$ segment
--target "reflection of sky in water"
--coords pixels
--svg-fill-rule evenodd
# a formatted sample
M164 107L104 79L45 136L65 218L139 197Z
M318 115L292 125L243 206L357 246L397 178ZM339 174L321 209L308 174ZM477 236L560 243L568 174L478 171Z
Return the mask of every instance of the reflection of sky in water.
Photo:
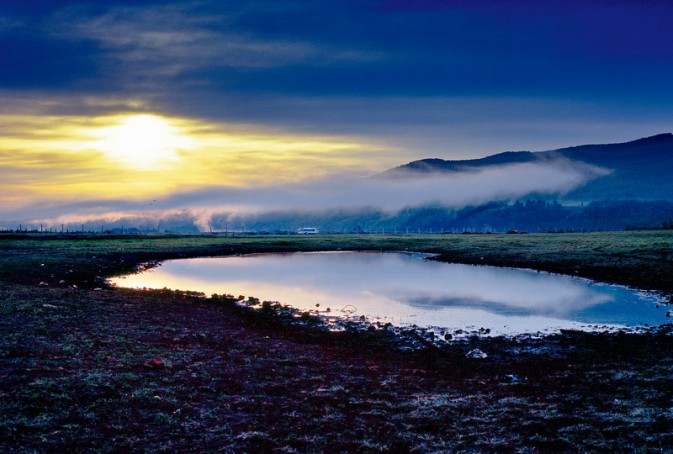
M490 328L495 333L535 332L564 328L578 328L586 324L605 324L631 326L666 323L665 309L655 307L656 298L621 287L591 283L586 280L525 270L451 264L420 260L418 255L395 253L332 252L328 253L267 254L232 257L178 260L165 262L161 267L113 281L121 286L193 290L212 293L254 296L264 300L278 301L305 310L331 308L334 316L346 305L356 306L358 314L386 322L453 328Z

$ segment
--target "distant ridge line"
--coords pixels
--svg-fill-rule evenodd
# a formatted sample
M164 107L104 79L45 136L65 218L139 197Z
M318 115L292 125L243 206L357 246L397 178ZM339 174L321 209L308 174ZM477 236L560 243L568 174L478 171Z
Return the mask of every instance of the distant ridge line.
M625 142L602 144L586 144L541 151L506 151L479 158L458 160L454 160L438 158L426 158L406 163L383 172L378 176L394 176L406 173L422 173L434 171L454 172L472 169L486 166L530 162L538 159L545 155L556 154L562 154L566 152L575 152L582 149L591 149L611 147L616 148L626 148L634 146L650 145L670 142L673 148L673 133L666 132Z
M625 142L619 142L603 144L588 144L578 145L556 149L543 151L540 152L553 151L557 151L557 152L585 147L597 147L620 146L625 146L648 143L655 143L664 142L669 140L673 141L673 133L666 132L629 141Z

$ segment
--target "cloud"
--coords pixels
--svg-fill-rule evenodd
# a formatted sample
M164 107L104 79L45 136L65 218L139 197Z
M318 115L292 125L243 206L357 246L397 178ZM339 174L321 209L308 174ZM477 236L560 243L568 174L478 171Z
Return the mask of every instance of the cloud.
M106 13L81 22L74 27L75 34L82 38L96 41L109 51L111 59L130 65L138 65L156 76L171 75L205 66L224 66L246 68L259 68L270 67L307 59L315 55L316 49L305 43L288 41L282 42L265 41L227 31L231 24L231 19L223 15L202 16L195 14L183 5L172 5L161 9L142 7L112 9Z
M673 114L673 101L667 104L662 100L661 106L644 108L638 99L625 96L616 101L584 99L504 96L500 97L476 96L336 96L243 95L232 93L213 93L210 98L218 102L205 103L200 96L192 93L174 93L166 107L188 117L203 116L221 121L241 121L317 134L348 134L366 138L370 141L405 150L400 162L433 157L448 159L462 159L482 157L498 151L513 150L548 150L588 143L619 143L671 130L670 118Z
M557 159L554 160L485 168L481 170L454 174L430 174L422 178L394 180L388 179L333 177L318 181L261 188L232 189L226 188L208 190L176 195L170 199L180 205L185 203L213 207L223 203L249 211L262 212L274 210L297 210L312 211L330 208L346 208L350 209L373 208L395 213L406 207L433 204L454 208L497 200L515 199L531 193L554 194L563 194L598 176L606 174L606 170L580 163Z
M17 102L16 114L6 113L0 103L0 178L4 184L0 199L0 220L39 215L40 208L52 214L58 205L66 212L80 202L84 211L90 209L90 201L98 201L95 205L118 211L112 204L119 203L126 209L145 209L148 202L156 199L167 200L174 194L201 190L205 188L277 186L300 181L315 180L343 172L357 172L361 175L376 172L379 166L399 162L403 153L356 137L299 134L279 128L264 128L254 125L216 123L132 112L116 113L115 109L126 106L103 99L80 98L85 111L91 106L100 106L104 113L100 115L61 114L52 111L55 100L44 99L31 107L29 102Z
M528 163L488 167L475 171L448 174L430 174L421 178L384 179L349 176L332 177L298 183L257 187L216 187L176 193L152 202L114 201L75 203L60 207L60 213L69 212L69 216L61 216L57 223L90 221L103 220L108 224L124 217L129 218L128 225L143 223L156 224L158 218L174 216L177 212L183 217L189 214L189 222L203 231L209 231L213 216L233 215L238 217L273 212L286 212L320 213L329 210L377 210L393 214L405 208L431 204L454 208L481 204L497 200L512 200L531 194L563 194L585 183L591 179L606 174L608 170L560 158ZM33 218L33 222L50 223L46 216L40 220Z
M327 64L372 61L382 58L379 52L368 52L359 47L344 47L339 42L317 43L308 36L299 36L286 29L282 34L270 34L245 24L251 14L263 15L268 9L275 10L271 4L253 6L215 2L170 2L159 7L153 4L141 4L95 8L81 5L62 9L52 15L47 32L53 39L94 43L100 52L94 57L101 70L100 79L105 80L107 87L144 93L145 98L154 96L163 97L180 90L216 90L225 83L240 87L251 86L251 73L296 66L313 67ZM281 14L276 10L269 14Z

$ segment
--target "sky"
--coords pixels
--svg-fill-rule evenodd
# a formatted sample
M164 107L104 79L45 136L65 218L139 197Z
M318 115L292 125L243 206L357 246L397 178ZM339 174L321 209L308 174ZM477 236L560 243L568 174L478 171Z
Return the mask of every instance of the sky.
M180 210L243 210L279 204L279 194L312 194L311 207L348 204L383 205L393 208L436 201L454 205L524 194L519 167L510 179L484 172L463 186L477 188L489 181L489 190L456 194L455 180L443 199L436 179L413 192L418 198L399 201L399 187L384 201L389 187L368 187L363 178L421 158L470 159L510 150L548 150L580 144L622 142L673 130L673 4L666 0L522 1L471 0L374 0L114 1L5 0L0 5L0 228L16 222L46 222ZM560 178L532 189L552 192L568 189L568 180L581 184L584 169L531 169L532 181L545 172L558 172ZM375 195L360 201L353 188ZM330 199L316 197L324 188Z

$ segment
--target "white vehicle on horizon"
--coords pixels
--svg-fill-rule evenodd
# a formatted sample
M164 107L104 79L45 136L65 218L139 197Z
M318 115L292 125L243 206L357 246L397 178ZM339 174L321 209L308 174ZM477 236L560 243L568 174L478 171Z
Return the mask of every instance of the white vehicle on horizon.
M320 232L317 228L313 227L303 227L305 228L300 228L297 230L297 234L302 235L316 235Z

